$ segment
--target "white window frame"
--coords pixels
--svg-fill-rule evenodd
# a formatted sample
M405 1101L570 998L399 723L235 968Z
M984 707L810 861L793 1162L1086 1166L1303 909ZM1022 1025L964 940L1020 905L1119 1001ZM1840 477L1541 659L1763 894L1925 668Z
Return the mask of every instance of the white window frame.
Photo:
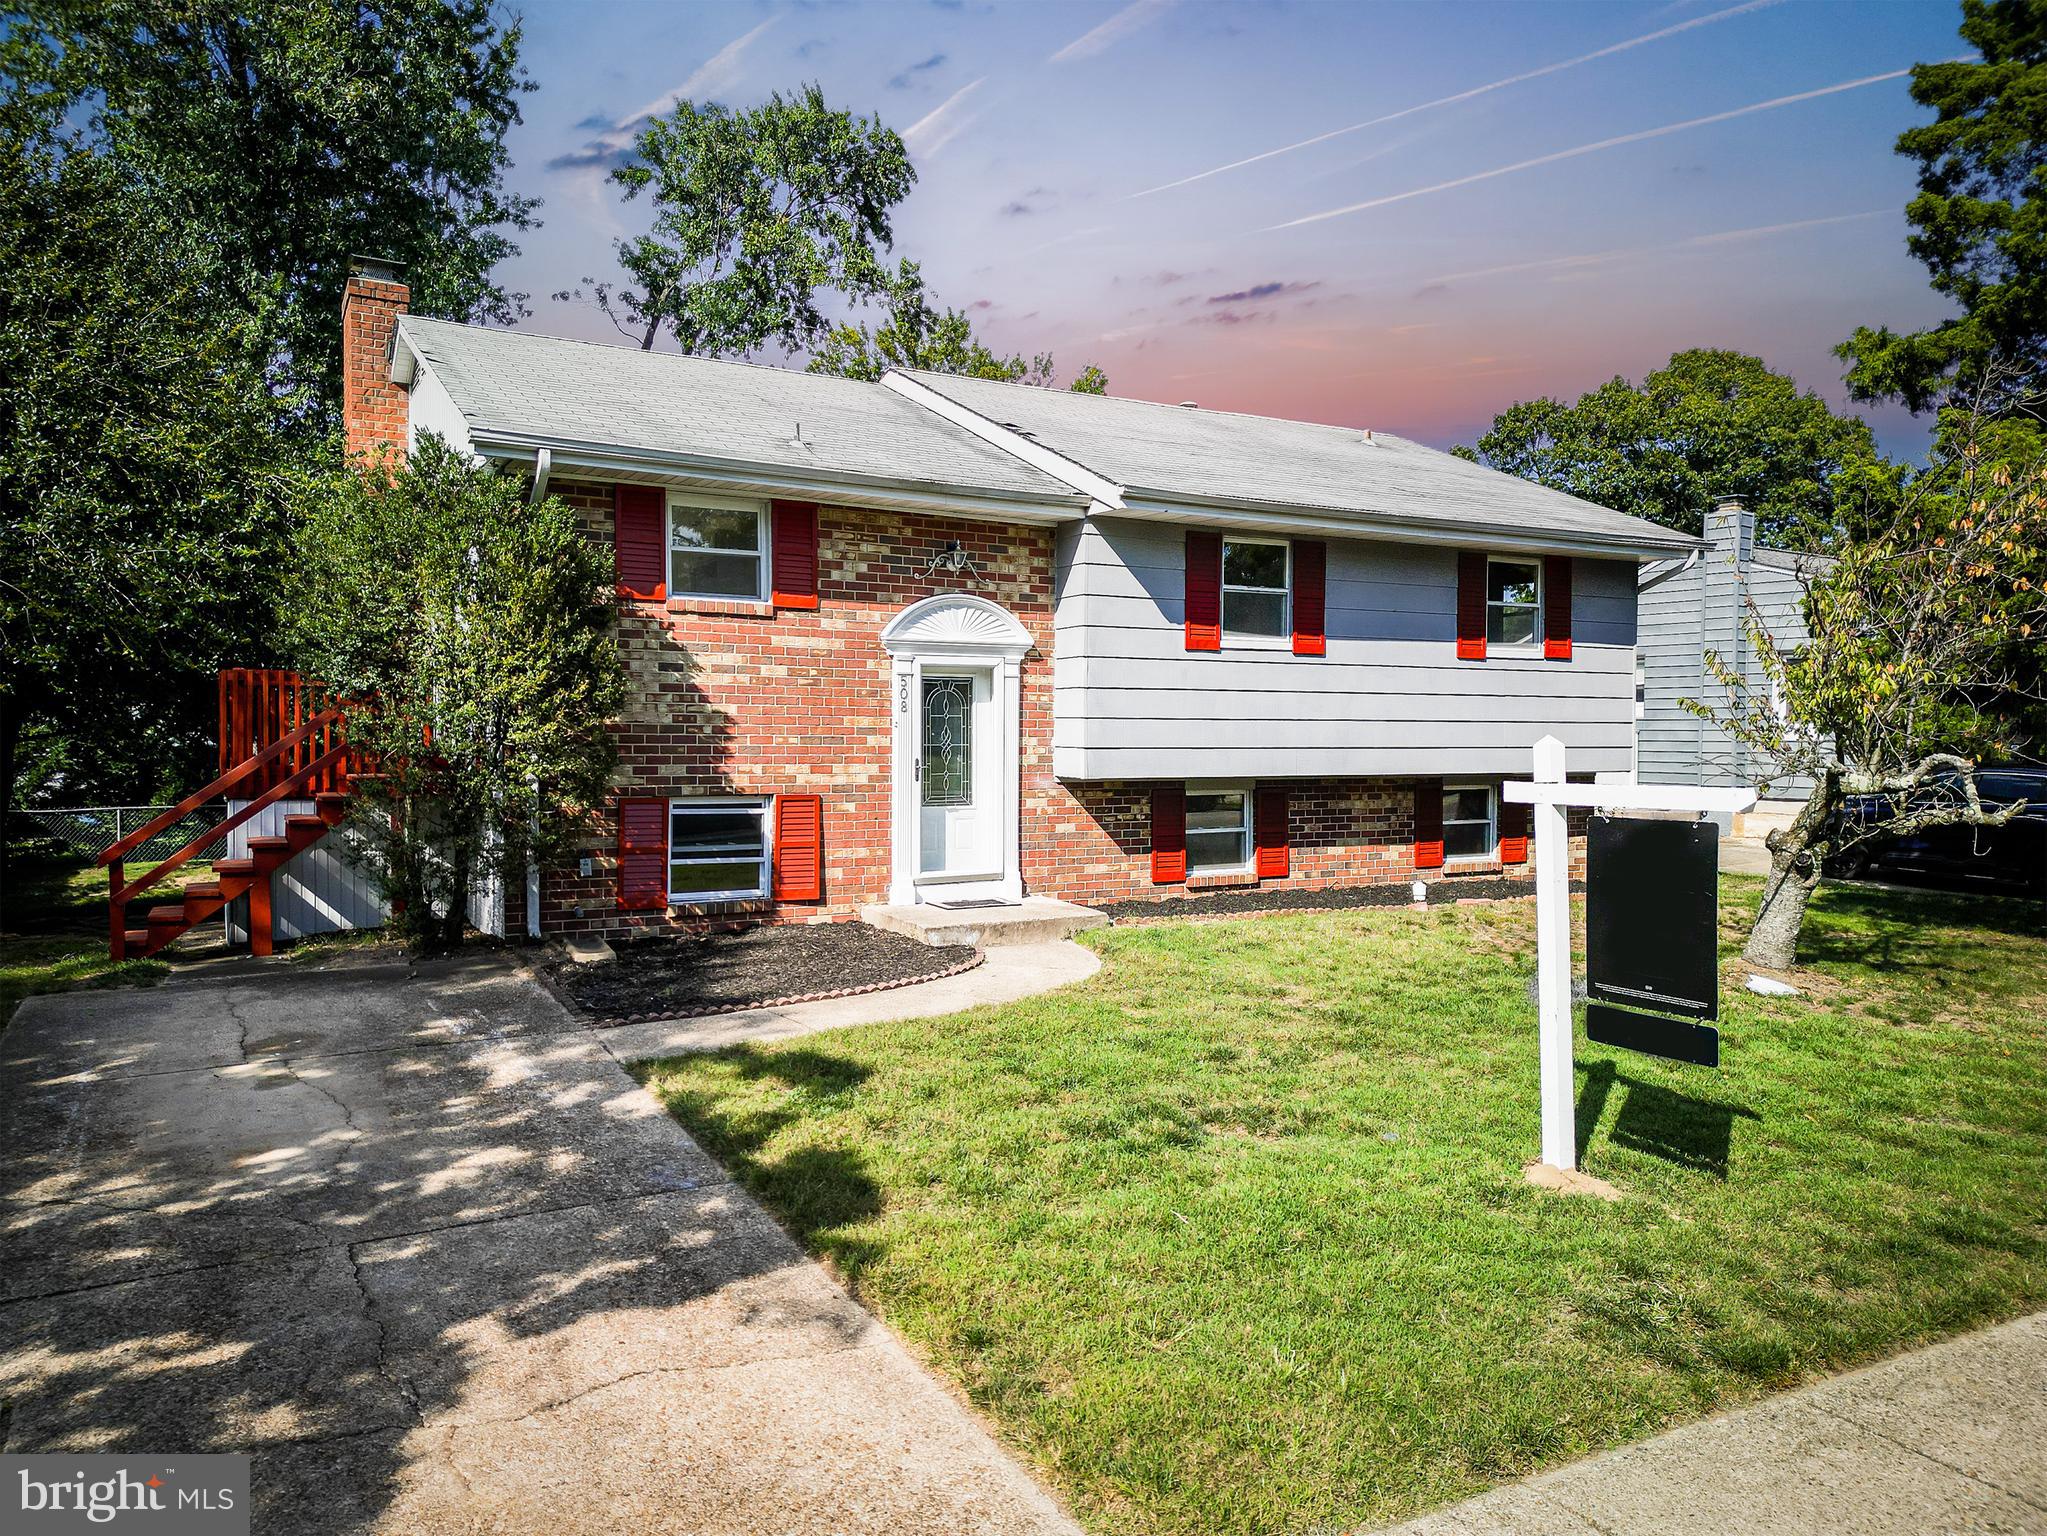
M1248 646L1290 647L1292 624L1292 540L1285 538L1224 533L1219 563L1218 624L1222 637L1239 645ZM1278 546L1284 551L1285 568L1282 588L1256 587L1230 583L1227 578L1229 548L1231 544ZM1280 630L1273 635L1227 628L1228 594L1232 591L1265 594L1279 593L1282 598Z
M1499 792L1497 784L1481 781L1463 781L1443 784L1447 812L1450 797L1462 791L1479 790L1487 795L1487 815L1483 823L1488 830L1484 849L1480 853L1451 855L1446 852L1446 864L1479 864L1497 862L1499 854ZM1446 813L1443 821L1447 851L1449 827L1481 824L1471 818L1449 818Z
M1488 646L1507 652L1524 652L1541 651L1545 641L1545 563L1540 556L1524 556L1509 554L1488 554L1486 580L1486 635ZM1532 566L1534 571L1534 586L1532 638L1527 642L1495 641L1491 639L1491 614L1496 609L1518 609L1527 605L1495 602L1491 596L1491 568L1498 564L1512 564L1518 566Z
M1189 878L1246 874L1256 872L1256 851L1253 818L1254 795L1251 785L1245 782L1191 782L1184 785L1182 843L1186 859L1186 873ZM1240 863L1197 868L1194 862L1191 838L1194 829L1187 819L1192 809L1185 803L1197 795L1217 795L1234 794L1243 796L1240 832L1244 854Z
M688 906L724 901L766 899L771 893L775 819L775 801L773 796L704 796L669 798L668 847L664 878L671 906ZM677 892L673 886L673 873L676 862L673 828L677 811L718 812L750 811L756 815L761 831L760 877L756 889ZM732 862L730 857L708 856L683 860L687 863Z
M665 575L668 597L704 601L768 601L771 577L771 530L768 503L740 498L721 498L669 492L663 521ZM757 549L752 551L707 546L686 551L692 553L751 556L757 559L757 584L753 595L693 591L679 588L675 582L673 528L678 509L749 512L755 516Z

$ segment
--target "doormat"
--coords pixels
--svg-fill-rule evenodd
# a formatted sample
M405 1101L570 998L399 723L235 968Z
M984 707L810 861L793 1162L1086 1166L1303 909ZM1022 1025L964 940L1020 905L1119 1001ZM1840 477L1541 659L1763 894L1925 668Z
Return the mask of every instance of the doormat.
M997 898L984 898L942 902L933 902L928 904L944 910L958 910L1012 907L1019 905Z

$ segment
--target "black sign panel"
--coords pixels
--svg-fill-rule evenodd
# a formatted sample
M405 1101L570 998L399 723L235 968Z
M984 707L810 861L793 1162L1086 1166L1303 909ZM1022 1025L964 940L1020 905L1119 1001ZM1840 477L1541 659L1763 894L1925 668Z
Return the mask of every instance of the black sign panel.
M1718 1012L1717 828L1710 823L1594 815L1589 825L1587 859L1587 989L1590 1000L1714 1019Z
M1719 1031L1711 1025L1616 1008L1589 1002L1586 1011L1586 1037L1596 1042L1666 1058L1712 1067L1719 1066Z

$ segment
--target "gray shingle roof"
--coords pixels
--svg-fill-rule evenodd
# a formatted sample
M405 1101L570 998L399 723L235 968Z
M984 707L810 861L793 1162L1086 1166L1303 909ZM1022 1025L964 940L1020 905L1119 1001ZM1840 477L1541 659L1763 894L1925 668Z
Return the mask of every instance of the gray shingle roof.
M909 377L995 423L1008 425L1143 499L1319 511L1429 525L1583 538L1642 549L1690 549L1698 542L1683 534L1472 463L1406 439L1375 432L1368 443L1358 429L1096 396L917 371Z
M773 367L703 359L407 316L400 319L401 333L444 385L475 437L507 436L672 455L682 454L819 475L846 476L1069 504L1081 499L1070 488L912 402L876 385Z

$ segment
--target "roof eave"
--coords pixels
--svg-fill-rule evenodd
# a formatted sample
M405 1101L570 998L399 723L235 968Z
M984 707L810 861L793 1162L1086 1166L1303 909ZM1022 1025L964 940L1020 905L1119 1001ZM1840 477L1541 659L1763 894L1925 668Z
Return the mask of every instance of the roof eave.
M574 471L629 475L640 473L741 483L764 494L830 502L835 490L848 490L908 506L950 512L979 512L1051 522L1079 520L1086 512L1087 497L1069 490L1021 491L830 470L805 471L795 467L721 456L575 440L555 435L482 427L472 423L472 438L478 453L493 457L527 457L545 447L551 454L553 474L561 476Z
M1277 529L1329 532L1356 537L1431 544L1466 545L1482 537L1489 547L1653 560L1705 547L1702 540L1674 532L1660 538L1569 530L1540 530L1473 519L1421 518L1378 512L1353 512L1212 496L1190 498L1160 489L1129 486L1123 492L1123 510L1130 515L1188 521L1262 525Z

